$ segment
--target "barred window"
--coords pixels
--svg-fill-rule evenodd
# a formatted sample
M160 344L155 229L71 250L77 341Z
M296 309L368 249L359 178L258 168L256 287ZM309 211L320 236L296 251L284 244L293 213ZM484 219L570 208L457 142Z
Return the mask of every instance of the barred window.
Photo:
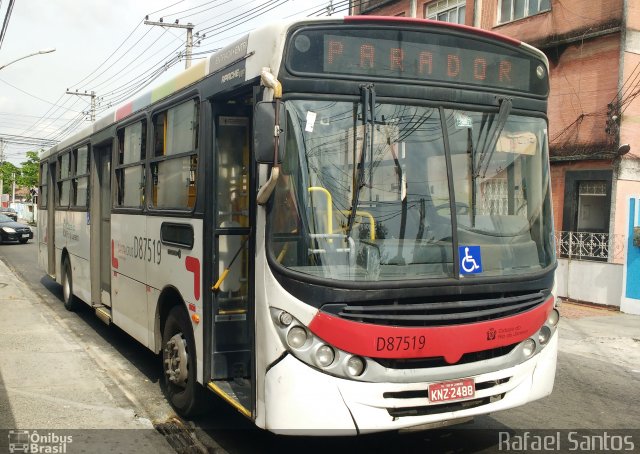
M428 19L443 21L460 24L465 24L466 4L466 0L442 0L430 3L424 6L424 17Z
M550 0L501 0L500 4L498 22L500 24L513 21L537 14L551 9Z

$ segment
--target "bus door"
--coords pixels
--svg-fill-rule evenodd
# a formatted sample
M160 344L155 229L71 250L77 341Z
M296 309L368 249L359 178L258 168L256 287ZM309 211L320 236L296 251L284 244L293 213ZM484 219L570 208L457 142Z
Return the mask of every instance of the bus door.
M214 259L212 292L213 320L211 371L213 380L210 387L227 399L231 398L241 412L250 417L252 407L253 355L252 350L253 328L253 268L250 264L253 256L250 217L250 141L251 108L240 108L237 104L224 104L214 103L215 141L215 182L213 244Z
M55 235L55 220L56 204L55 195L57 191L56 176L56 161L54 160L48 164L48 183L47 199L46 203L47 207L47 214L46 239L48 254L47 267L47 271L50 276L56 276Z
M111 243L111 168L112 150L111 143L103 146L93 146L95 166L92 173L93 177L91 196L91 247L92 305L98 307L111 307L111 260L112 256Z

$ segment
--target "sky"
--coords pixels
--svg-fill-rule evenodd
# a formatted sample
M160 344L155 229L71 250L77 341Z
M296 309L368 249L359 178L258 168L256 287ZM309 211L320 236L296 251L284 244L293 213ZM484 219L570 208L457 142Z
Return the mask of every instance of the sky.
M29 57L11 64L0 70L0 137L3 141L4 160L18 165L25 160L26 152L48 147L33 144L54 143L89 125L90 96L65 95L65 91L95 92L97 101L96 118L101 117L129 99L135 98L183 70L186 65L177 53L185 49L186 30L145 25L144 19L174 23L177 18L180 24L192 23L194 34L199 33L201 40L199 47L194 48L194 59L202 58L252 29L266 23L296 16L326 15L326 7L332 3L336 17L346 14L348 0L180 0L15 0L4 39L0 48L0 66L41 50L56 48L55 52ZM5 16L10 0L0 0L0 28Z

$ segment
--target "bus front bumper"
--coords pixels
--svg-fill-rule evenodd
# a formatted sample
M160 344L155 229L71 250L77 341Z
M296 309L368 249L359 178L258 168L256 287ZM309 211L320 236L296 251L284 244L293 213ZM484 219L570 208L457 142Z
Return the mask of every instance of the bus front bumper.
M476 385L475 397L469 399L445 403L431 404L426 397L414 397L421 392L426 393L429 383L372 383L349 380L327 375L306 365L290 354L269 370L265 378L265 429L276 433L292 435L317 435L321 436L352 435L392 430L408 429L413 427L446 425L450 422L519 406L551 394L554 383L559 333L556 331L546 347L531 359L509 368L464 378L473 378Z

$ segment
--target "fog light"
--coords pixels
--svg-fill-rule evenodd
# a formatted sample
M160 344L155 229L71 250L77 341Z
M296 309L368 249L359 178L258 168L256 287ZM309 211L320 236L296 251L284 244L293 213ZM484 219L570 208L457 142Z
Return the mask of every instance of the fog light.
M550 313L548 317L547 322L551 327L556 326L559 320L560 316L560 315L557 309L553 309Z
M549 327L547 326L543 326L540 331L538 336L538 340L541 345L545 345L549 340L551 336L551 331Z
M356 356L352 356L347 360L346 367L348 374L354 377L360 376L363 373L365 366L364 360L361 358Z
M297 326L292 328L291 328L287 334L287 341L289 345L293 348L298 349L302 347L306 343L307 339L307 333L305 329Z
M284 312L281 312L279 318L279 322L284 326L288 326L292 323L293 319L292 315L287 312L282 311Z
M318 348L315 355L317 364L322 367L326 367L330 366L333 362L335 358L335 354L334 349L327 345L323 345L319 348Z
M536 345L534 340L532 339L526 339L522 344L522 349L523 355L527 358L531 356L535 351Z

